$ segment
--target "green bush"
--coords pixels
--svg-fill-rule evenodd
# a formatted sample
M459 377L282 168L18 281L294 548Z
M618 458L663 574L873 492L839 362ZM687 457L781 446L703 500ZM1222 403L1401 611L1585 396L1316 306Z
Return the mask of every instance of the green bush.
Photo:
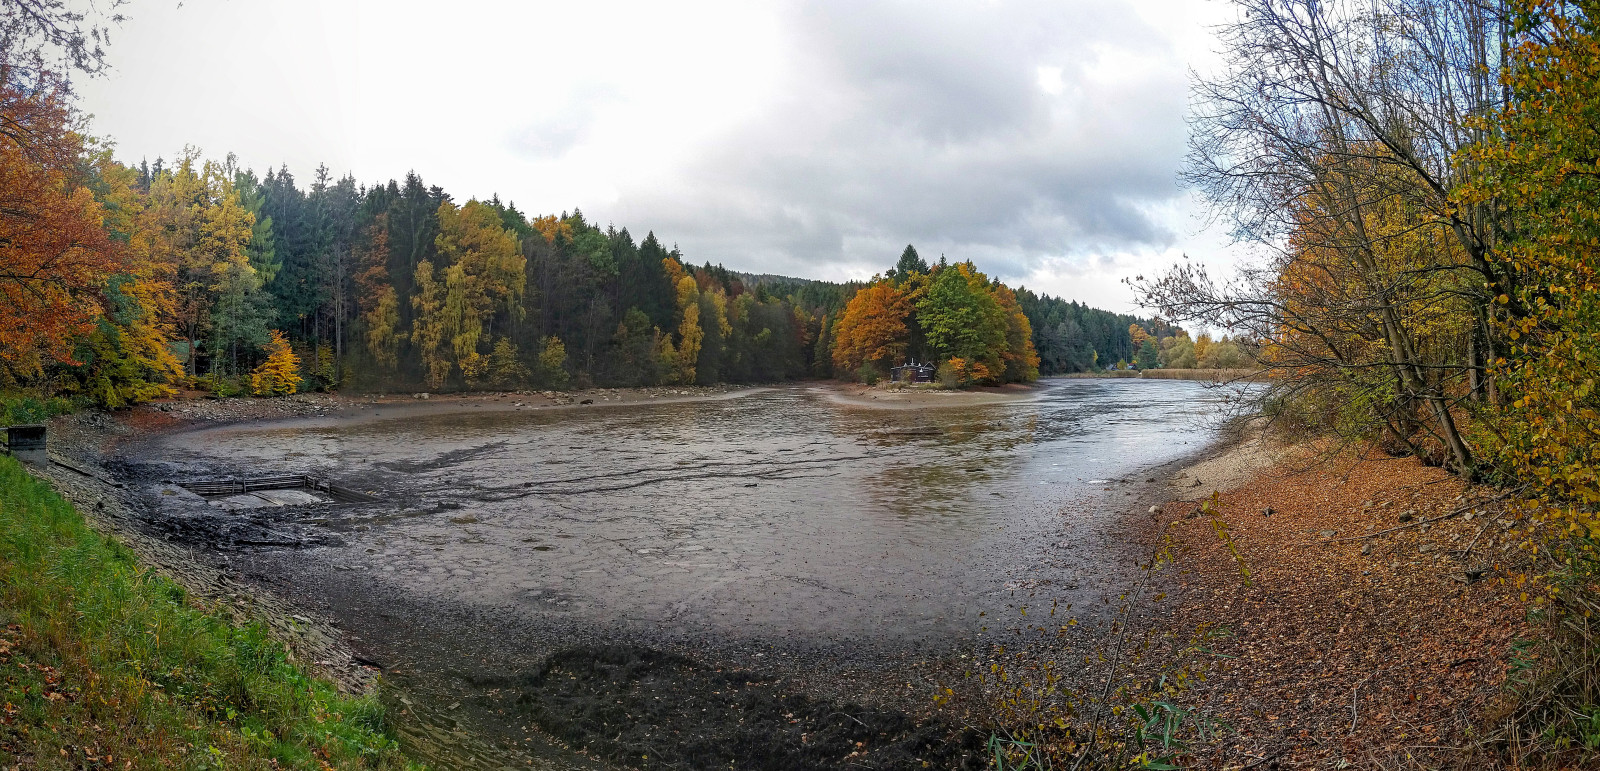
M244 396L249 392L246 385L242 379L226 377L212 372L198 377L193 380L193 389L205 391L215 396L224 398Z
M70 400L60 397L43 398L31 396L0 396L0 426L36 423L42 422L56 416L72 412L75 406Z
M870 386L875 385L886 376L881 367L874 363L869 362L861 365L856 372L856 376L859 381Z

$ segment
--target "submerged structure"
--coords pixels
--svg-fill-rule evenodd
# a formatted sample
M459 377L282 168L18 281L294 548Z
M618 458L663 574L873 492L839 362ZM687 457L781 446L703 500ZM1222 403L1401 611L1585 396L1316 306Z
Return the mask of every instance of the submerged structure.
M36 465L43 465L49 462L47 451L47 427L41 424L26 424L3 427L6 439L4 445L7 451L21 462Z

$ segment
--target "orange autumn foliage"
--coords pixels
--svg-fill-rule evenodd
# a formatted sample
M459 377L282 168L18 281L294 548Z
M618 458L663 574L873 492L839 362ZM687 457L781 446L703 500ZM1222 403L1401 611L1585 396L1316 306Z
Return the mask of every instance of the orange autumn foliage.
M566 241L572 239L573 229L571 222L566 219L560 218L553 215L545 215L532 220L530 224L534 230L540 234L547 242L554 243L559 239Z
M835 339L833 358L836 367L842 371L853 371L867 362L890 366L905 355L909 340L907 321L913 307L907 294L888 281L880 281L860 291L849 301L834 329Z
M82 143L68 128L69 113L61 90L25 91L13 83L0 81L0 108L8 125L21 130L0 132L0 374L14 379L36 375L49 362L71 362L73 341L91 330L105 303L103 291L108 276L119 268L121 252L102 227L101 209L89 189L79 184L75 165Z

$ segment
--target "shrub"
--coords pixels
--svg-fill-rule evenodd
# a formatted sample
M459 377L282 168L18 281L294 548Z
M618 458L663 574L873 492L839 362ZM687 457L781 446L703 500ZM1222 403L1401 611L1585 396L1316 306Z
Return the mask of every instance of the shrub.
M22 424L39 423L56 416L73 412L74 404L67 399L59 397L42 398L31 396L15 396L13 397L0 397L0 426Z
M245 395L249 391L240 379L223 376L217 373L208 373L192 380L192 387L196 390L205 391L215 396L225 398Z

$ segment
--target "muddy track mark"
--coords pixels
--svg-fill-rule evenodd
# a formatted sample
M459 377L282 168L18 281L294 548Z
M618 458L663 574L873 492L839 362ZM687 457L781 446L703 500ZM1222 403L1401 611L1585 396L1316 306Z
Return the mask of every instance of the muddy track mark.
M716 669L676 654L641 647L612 645L568 648L550 655L540 668L520 678L475 679L474 685L485 692L512 693L515 713L571 746L614 762L646 769L716 768L767 769L983 769L982 737L978 731L938 719L920 719L899 711L813 697L784 688L783 681L746 671ZM496 708L507 708L506 701L495 701Z
M670 466L652 466L636 468L616 472L525 482L521 486L530 488L539 486L592 481L611 478L630 477L645 473L662 473L682 471L698 471L716 468L749 468L773 465L771 461L707 461L700 463L683 463ZM784 461L784 466L833 463L869 459L872 455L848 455L823 458L788 460Z
M431 458L408 461L391 461L374 464L374 466L403 473L415 473L437 470L488 457L508 447L509 443L504 440L473 447L444 452Z
M807 470L821 470L842 461L861 460L867 456L843 456L835 458L790 461L777 467L770 463L716 463L670 468L645 469L613 474L602 474L558 480L526 482L510 488L479 488L469 497L486 502L514 500L532 496L557 495L578 495L622 491L659 483L708 479L754 479L770 481L828 476L829 474L806 474ZM552 488L553 485L633 477L647 472L665 473L661 475L617 484L569 488ZM705 473L678 474L665 472L706 469L712 469L718 467L733 467L726 471L709 470Z

